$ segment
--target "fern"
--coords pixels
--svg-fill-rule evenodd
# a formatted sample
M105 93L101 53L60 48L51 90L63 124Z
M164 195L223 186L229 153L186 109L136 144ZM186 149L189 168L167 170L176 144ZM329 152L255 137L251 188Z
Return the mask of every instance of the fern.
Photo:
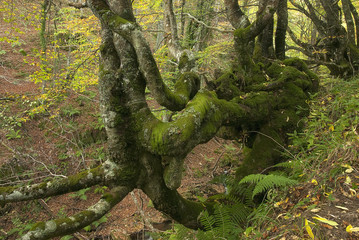
M219 205L215 208L214 217L216 225L216 226L214 230L216 233L217 237L223 237L223 238L229 234L234 227L235 227L233 222L229 211L227 207L223 205Z
M284 176L275 175L271 174L270 175L256 174L252 174L243 178L239 183L239 184L248 183L255 184L255 186L252 193L252 199L258 194L259 194L274 188L290 186L298 183L297 182L296 180L290 179Z
M201 224L205 227L203 228L207 231L209 231L213 230L214 224L215 226L215 221L214 216L209 214L208 211L204 211L201 215L200 218Z
M235 203L237 204L231 205L219 204L214 206L214 213L210 215L207 211L203 212L202 216L200 218L201 223L206 231L201 231L199 230L196 236L198 240L217 239L223 239L232 240L238 239L239 234L244 231L242 227L247 219L247 217L250 213L249 208L240 203Z

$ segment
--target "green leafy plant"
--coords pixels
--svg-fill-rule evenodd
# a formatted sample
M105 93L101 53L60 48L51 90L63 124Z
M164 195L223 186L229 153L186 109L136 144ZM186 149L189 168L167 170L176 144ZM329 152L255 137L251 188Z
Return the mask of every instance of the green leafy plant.
M79 109L75 108L71 105L66 105L65 107L61 109L61 113L62 112L64 116L73 117L78 115L82 112Z
M23 221L17 217L15 217L11 219L11 220L14 226L7 234L7 236L18 235L16 236L20 237L25 233L32 228L33 224L34 223Z
M284 176L276 175L268 174L270 175L258 174L252 174L243 178L239 183L240 184L248 183L250 184L254 184L255 186L252 193L252 198L259 194L274 188L291 186L298 183L298 181L289 178Z
M108 218L105 216L102 217L98 220L92 223L92 224L85 227L84 230L88 232L92 231L93 229L97 229L99 226L100 225L103 223L107 222Z
M10 129L8 133L6 134L6 138L10 140L11 139L20 139L21 137L20 130L18 130Z
M90 190L90 188L84 188L86 189L82 189L72 194L69 195L72 197L77 198L83 200L87 200L86 192Z

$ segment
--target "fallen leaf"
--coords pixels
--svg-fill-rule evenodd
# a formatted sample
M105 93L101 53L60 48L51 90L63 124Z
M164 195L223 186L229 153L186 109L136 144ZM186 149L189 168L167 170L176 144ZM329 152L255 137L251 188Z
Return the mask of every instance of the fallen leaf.
M330 220L329 220L318 215L315 215L318 217L311 217L323 223L327 224L331 226L333 226L337 228L337 227L339 224L334 221Z
M318 183L316 179L312 179L311 183L315 184L313 185L318 185Z
M314 209L309 210L314 213L316 213L320 211L322 209L318 208L314 208Z
M322 226L328 229L333 229L333 227L327 224L321 224Z
M309 224L307 219L305 219L305 228L308 234L311 238L312 239L314 240L315 238L311 228Z
M359 227L352 227L352 225L348 225L346 228L346 232L350 233L355 232L359 232Z
M350 188L349 190L352 196L355 196L356 195L356 191L354 189Z
M344 210L350 210L348 208L340 206L334 206L337 208Z
M351 184L351 180L352 181L350 177L348 176L347 175L345 182L345 184L349 184L347 185Z
M343 164L340 166L347 168L345 171L346 173L350 173L354 171L353 170L352 166L351 166L347 164Z

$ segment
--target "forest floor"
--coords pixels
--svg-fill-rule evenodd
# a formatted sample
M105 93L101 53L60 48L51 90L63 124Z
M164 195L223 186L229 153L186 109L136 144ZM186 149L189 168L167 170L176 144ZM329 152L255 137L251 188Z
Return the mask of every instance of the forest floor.
M29 77L37 68L23 62L24 56L15 48L0 41L0 50L6 51L0 55L0 105L1 121L9 123L0 129L0 175L7 176L0 181L0 186L10 183L23 183L30 180L35 181L63 174L71 174L102 161L106 145L101 139L102 129L98 125L98 96L95 88L80 94L73 92L68 93L68 98L57 106L61 113L59 118L51 120L47 114L31 118L27 117L28 111L41 92L41 86L29 81ZM357 228L359 225L359 195L357 191L359 184L359 165L357 155L352 153L359 149L359 142L349 142L345 151L333 148L329 158L323 160L323 164L312 170L312 178L282 194L281 201L273 202L267 216L270 221L263 220L261 230L255 234L250 232L242 239L359 239ZM208 183L212 178L226 172L230 174L240 162L242 152L240 143L215 138L207 143L197 146L187 157L185 162L186 170L179 192L188 198L194 199L198 196L210 196L224 191L224 186ZM153 208L148 198L140 190L134 190L103 219L89 229L81 231L66 239L125 239L131 234L145 229L163 231L172 227L172 222L165 216ZM87 208L99 198L101 189L93 188L85 191L23 203L8 204L0 209L0 239L14 239L28 229L34 222L73 214ZM26 43L21 48L26 52L31 52L38 45L38 32L28 32ZM10 26L3 23L0 27L0 35L4 33ZM148 103L156 106L152 99ZM79 138L84 144L79 145ZM338 171L334 174L323 174ZM351 225L354 231L349 231ZM342 159L341 164L336 161Z

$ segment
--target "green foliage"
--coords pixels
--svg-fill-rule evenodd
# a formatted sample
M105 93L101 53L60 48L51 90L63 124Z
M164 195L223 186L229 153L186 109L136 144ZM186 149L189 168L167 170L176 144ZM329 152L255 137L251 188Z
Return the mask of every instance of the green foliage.
M298 183L298 181L291 179L288 178L284 176L276 175L268 174L270 175L256 174L252 174L243 178L239 183L240 184L246 183L255 184L255 186L252 193L252 197L253 199L256 195L264 192L274 188L285 187L293 185Z
M359 104L358 86L359 82L359 78L354 78L344 82L340 79L327 79L323 81L322 91L310 101L311 111L309 116L302 120L306 123L306 127L303 133L294 133L290 135L293 142L292 149L306 167L305 173L310 177L325 166L329 166L333 164L339 166L344 163L352 164L350 159L355 159L358 157L357 144L359 137L357 129L359 122L358 112ZM332 168L328 173L333 178L335 173L340 173L341 171ZM346 156L345 159L341 156Z
M14 226L7 234L7 236L16 236L20 237L25 233L31 229L33 225L33 223L29 222L23 221L17 217L13 217L11 220ZM8 238L4 238L0 237L0 240L2 239L6 239Z
M65 235L67 236L63 236L60 240L68 240L73 239L73 236L69 235Z
M81 200L87 200L86 192L87 192L92 188L84 188L86 189L82 189L74 193L70 194L70 196Z
M233 205L229 205L221 204L215 205L214 214L209 214L208 211L204 211L200 216L200 221L204 228L204 230L199 230L197 231L191 230L181 225L175 225L174 232L170 231L171 235L168 239L195 239L202 240L223 239L234 240L239 239L240 234L244 231L242 227L243 225L243 221L249 213L248 208L241 204L237 203Z
M17 139L21 138L20 130L9 129L11 130L6 134L6 138L10 140L11 139Z
M92 224L87 226L83 228L85 231L89 232L98 228L100 224L101 225L103 223L107 222L108 218L105 216L102 217L98 220L93 222Z
M216 68L225 69L227 69L229 64L228 53L233 50L233 42L231 41L223 41L210 46L199 52L198 53L198 61L197 59L198 64L207 70L212 70Z
M67 105L65 106L61 109L61 113L62 112L64 116L72 117L76 116L80 114L80 110L76 108L75 108L71 105Z

